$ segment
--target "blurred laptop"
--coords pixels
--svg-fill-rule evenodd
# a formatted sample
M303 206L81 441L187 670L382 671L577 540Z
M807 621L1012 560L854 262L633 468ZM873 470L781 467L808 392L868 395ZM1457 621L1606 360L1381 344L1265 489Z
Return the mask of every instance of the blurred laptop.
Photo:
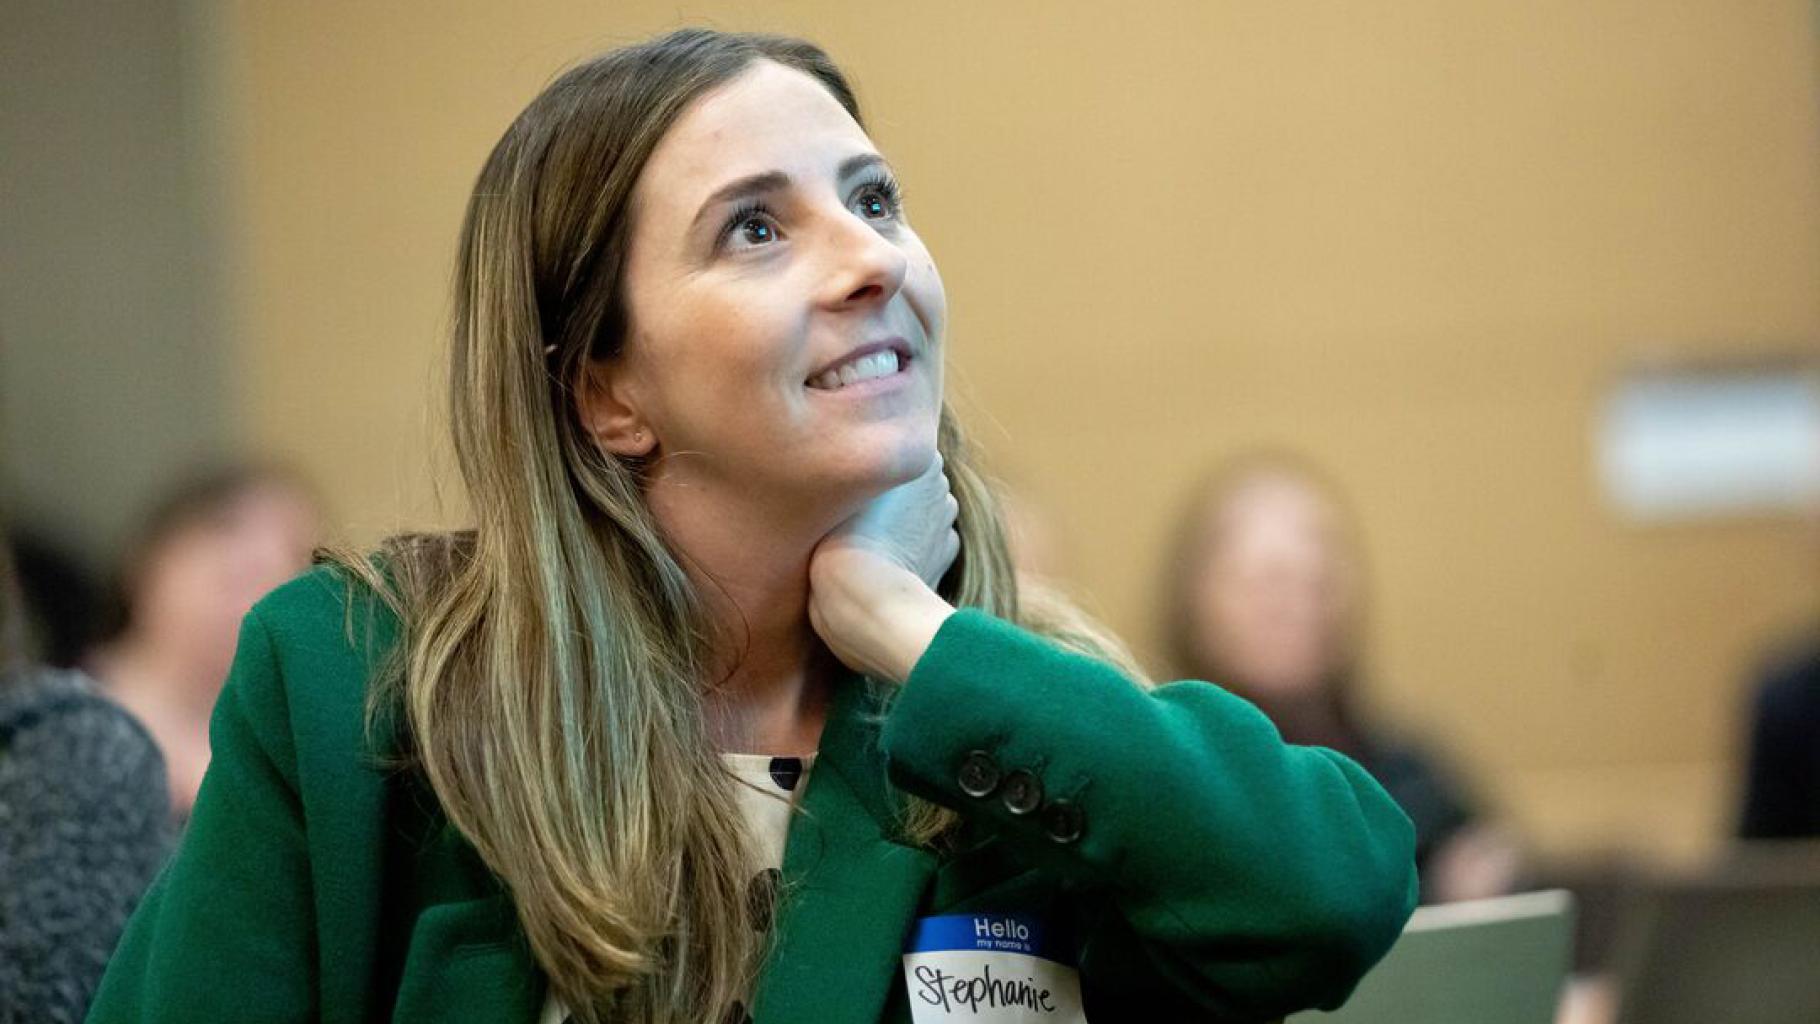
M1552 1024L1572 953L1573 901L1567 892L1555 890L1418 909L1391 951L1363 980L1349 1002L1333 1013L1312 1011L1291 1016L1288 1024Z
M1616 960L1620 983L1619 1020L1624 1024L1811 1024L1820 1023L1820 845L1769 843L1740 851L1723 866L1697 878L1656 882L1644 893Z

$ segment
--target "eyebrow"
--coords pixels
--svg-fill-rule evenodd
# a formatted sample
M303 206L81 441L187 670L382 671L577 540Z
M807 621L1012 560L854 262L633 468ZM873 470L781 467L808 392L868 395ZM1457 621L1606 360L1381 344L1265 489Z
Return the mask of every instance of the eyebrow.
M709 210L721 204L746 196L781 191L789 186L791 179L782 171L772 170L745 176L731 181L717 189L704 201L691 225L692 232ZM860 153L843 160L836 170L837 178L845 179L875 165L884 165L884 159L878 153Z

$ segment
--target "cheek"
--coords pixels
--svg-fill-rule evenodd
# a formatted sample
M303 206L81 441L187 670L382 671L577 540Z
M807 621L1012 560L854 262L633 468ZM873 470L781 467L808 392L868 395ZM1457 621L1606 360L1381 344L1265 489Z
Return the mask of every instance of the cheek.
M730 426L738 433L750 436L758 423L776 418L779 404L789 402L798 359L799 318L763 295L716 294L679 296L671 308L688 311L686 315L670 317L637 338L646 348L651 388L647 399L658 428L698 435L707 430L724 431ZM707 441L706 436L693 439L675 438L689 444Z
M1211 572L1204 578L1198 596L1198 624L1202 632L1218 645L1227 646L1237 642L1243 631L1240 620L1245 607L1244 596L1235 592L1230 580Z
M938 344L942 341L946 318L946 305L945 286L932 258L924 251L919 251L912 259L912 271L907 275L904 291L913 310L922 324L932 344Z

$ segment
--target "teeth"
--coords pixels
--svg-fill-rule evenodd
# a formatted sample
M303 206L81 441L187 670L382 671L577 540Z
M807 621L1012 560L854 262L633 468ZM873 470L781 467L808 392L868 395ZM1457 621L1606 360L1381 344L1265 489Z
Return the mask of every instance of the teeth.
M901 369L900 358L896 351L886 350L857 358L819 375L810 382L812 386L826 390L834 390L853 383L894 374Z

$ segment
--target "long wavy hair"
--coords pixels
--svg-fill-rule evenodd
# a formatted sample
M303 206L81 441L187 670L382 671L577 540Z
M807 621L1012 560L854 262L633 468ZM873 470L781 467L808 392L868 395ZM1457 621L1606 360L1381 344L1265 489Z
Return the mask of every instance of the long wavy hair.
M579 1021L715 1022L746 996L767 950L747 919L748 837L742 832L734 782L709 739L704 714L712 622L645 503L639 464L603 453L578 418L574 396L590 364L620 355L628 325L622 285L634 185L658 141L692 102L764 59L810 74L860 122L854 91L825 53L800 39L688 29L605 54L563 73L519 115L485 161L465 215L454 282L450 401L455 454L476 520L472 532L389 543L379 559L344 562L398 611L405 631L394 667L374 683L369 709L375 719L402 712L405 755L433 789L447 815L509 889L525 934L553 989ZM939 589L950 602L983 609L1140 672L1120 645L1059 597L1018 592L996 506L949 409L942 409L938 441L959 507L960 556ZM955 823L951 811L908 800L902 825L906 842L934 843Z

